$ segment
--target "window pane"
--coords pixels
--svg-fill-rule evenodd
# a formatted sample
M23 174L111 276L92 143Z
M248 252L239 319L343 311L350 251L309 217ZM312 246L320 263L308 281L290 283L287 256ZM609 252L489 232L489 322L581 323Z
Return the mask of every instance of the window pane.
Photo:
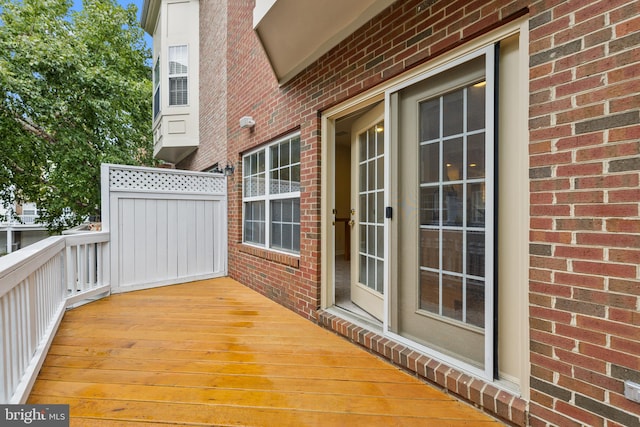
M382 226L378 226L376 227L377 231L377 256L381 258L384 256L384 227Z
M463 187L462 183L457 185L448 185L443 187L443 210L442 214L443 218L443 224L449 226L462 226L463 218Z
M461 89L448 94L443 97L443 136L453 135L462 133L463 129L463 90Z
M440 162L439 157L439 152L440 142L424 144L420 148L420 183L434 183L439 181L439 166Z
M379 224L383 223L384 221L384 192L379 190L376 194L376 212L375 221Z
M377 162L376 169L377 174L376 179L377 184L374 188L379 189L383 189L384 187L384 159L385 158L381 157L377 159L376 164Z
M300 252L300 227L298 224L294 224L293 227L293 239L292 250L296 252Z
M377 151L377 155L379 156L384 154L384 122L379 122L375 127L376 131Z
M444 175L443 177L444 181L458 181L463 179L463 173L464 169L463 164L463 142L462 138L458 138L451 140L443 141L443 169Z
M466 322L479 327L484 328L485 321L484 317L485 305L485 282L477 280L469 279L467 282L466 292L467 300L467 305L466 309L467 317Z
M456 320L463 321L463 303L462 280L463 278L444 274L442 277L442 315Z
M271 147L271 168L274 169L278 167L279 165L279 145L275 145L277 146Z
M296 137L291 140L291 162L292 164L299 163L300 161L300 137Z
M485 90L486 86L485 82L480 82L469 87L467 92L468 100L468 105L467 130L472 131L486 128L485 127Z
M378 260L376 263L377 268L376 269L376 291L380 293L384 293L384 265L383 261Z
M360 246L359 251L363 253L366 253L367 249L367 228L364 224L359 227L359 234Z
M420 189L420 225L439 225L440 213L439 188L440 187L435 186L431 187L425 187Z
M446 230L442 232L442 269L450 272L463 273L462 265L463 257L463 235L462 231L450 231Z
M365 191L368 189L366 188L367 182L367 169L368 163L364 163L359 166L359 191Z
M299 199L294 199L293 202L293 222L299 224L300 222L300 203Z
M300 165L298 164L291 167L291 191L294 192L299 192L300 190Z
M440 243L438 230L422 229L420 232L420 266L435 269L439 269L439 249Z
M299 244L300 240L299 231L299 199L288 199L284 200L276 200L271 202L271 247L288 251L299 251Z
M467 193L467 225L470 227L485 227L485 183L483 182L479 183L468 184Z
M367 257L363 255L362 254L359 258L359 283L361 283L365 285L367 285Z
M188 101L188 96L187 77L171 77L169 80L169 105L187 105Z
M433 313L439 314L439 275L440 274L428 271L420 271L420 309L426 310Z
M367 195L362 193L359 197L359 221L362 222L366 222L367 220Z
M469 179L485 177L485 135L484 133L469 135L467 142L467 161L468 165L467 176Z
M265 240L265 235L264 230L265 220L264 201L257 201L253 202L245 202L244 227L244 241L247 242L259 244L264 244Z
M169 75L182 74L186 74L188 71L188 59L187 48L186 44L181 46L169 46Z
M485 273L485 233L482 231L469 231L467 234L467 274L470 275L480 277L484 277Z
M419 109L420 125L419 123L420 135L420 141L424 141L436 139L440 136L440 98L436 98L431 100L421 103Z

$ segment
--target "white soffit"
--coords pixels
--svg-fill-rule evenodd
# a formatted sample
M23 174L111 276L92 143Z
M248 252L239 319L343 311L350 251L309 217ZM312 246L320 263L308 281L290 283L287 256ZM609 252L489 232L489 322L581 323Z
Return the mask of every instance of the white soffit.
M364 24L392 4L396 0L256 0L253 17L254 28L263 46L278 80L283 83L289 80Z

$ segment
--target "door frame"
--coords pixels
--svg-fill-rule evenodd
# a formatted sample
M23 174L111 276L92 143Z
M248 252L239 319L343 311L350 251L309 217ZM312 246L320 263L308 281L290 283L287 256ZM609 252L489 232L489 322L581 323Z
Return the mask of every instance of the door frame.
M321 172L321 267L321 294L320 308L339 316L346 316L342 311L333 311L334 301L333 289L334 283L334 240L332 208L334 204L333 191L335 184L334 160L335 156L335 122L345 116L376 102L385 99L385 91L397 85L402 84L449 63L465 55L515 35L520 35L520 57L521 65L517 71L524 80L528 82L528 20L524 17L516 19L459 46L426 62L387 80L351 98L343 99L337 104L326 107L320 107L319 114L321 133L321 157L323 161ZM518 297L510 302L511 306L519 306L512 311L518 314L517 318L511 318L510 323L518 325L513 328L517 333L511 337L508 347L521 349L518 358L521 362L519 372L514 378L517 382L508 382L508 387L519 389L523 396L529 396L528 372L530 368L529 356L528 297L527 279L528 273L527 232L521 239L525 246L521 254L517 254L518 289L511 294ZM498 386L502 381L486 377L484 373L470 367L451 357L441 357L430 349L420 348L414 342L388 334L388 325L382 324L383 328L348 317L349 322L361 325L374 332L404 344L413 349L469 374L478 376ZM529 141L526 126L528 114L526 101L527 87L523 85L518 92L524 101L519 113L520 122L524 125L518 133L523 142ZM389 319L388 306L393 303L394 296L385 290L388 303L384 305L385 323L395 319ZM384 246L391 253L385 253L385 260L396 250L393 240ZM385 276L393 275L389 263L385 263ZM389 200L385 200L385 206L390 206ZM385 115L390 111L387 106ZM388 189L391 183L385 183ZM388 124L389 117L384 117Z

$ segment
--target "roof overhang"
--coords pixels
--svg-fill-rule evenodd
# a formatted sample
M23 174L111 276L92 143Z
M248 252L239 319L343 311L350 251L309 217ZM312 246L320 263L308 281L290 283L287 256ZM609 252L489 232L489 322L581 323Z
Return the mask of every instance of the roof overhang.
M161 3L161 0L144 0L142 7L141 17L140 24L144 31L153 36L158 15Z
M253 16L253 25L268 57L275 74L281 84L291 79L312 63L394 2L394 0L256 0Z

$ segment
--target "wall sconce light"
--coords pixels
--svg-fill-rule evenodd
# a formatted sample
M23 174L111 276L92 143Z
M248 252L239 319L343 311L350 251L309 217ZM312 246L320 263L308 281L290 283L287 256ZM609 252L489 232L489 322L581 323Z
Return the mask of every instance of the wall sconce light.
M242 116L244 117L240 118L239 123L241 128L251 128L255 126L255 122L253 118L250 116Z
M233 165L228 163L225 167L224 170L224 174L225 176L229 176L233 175L235 169Z

